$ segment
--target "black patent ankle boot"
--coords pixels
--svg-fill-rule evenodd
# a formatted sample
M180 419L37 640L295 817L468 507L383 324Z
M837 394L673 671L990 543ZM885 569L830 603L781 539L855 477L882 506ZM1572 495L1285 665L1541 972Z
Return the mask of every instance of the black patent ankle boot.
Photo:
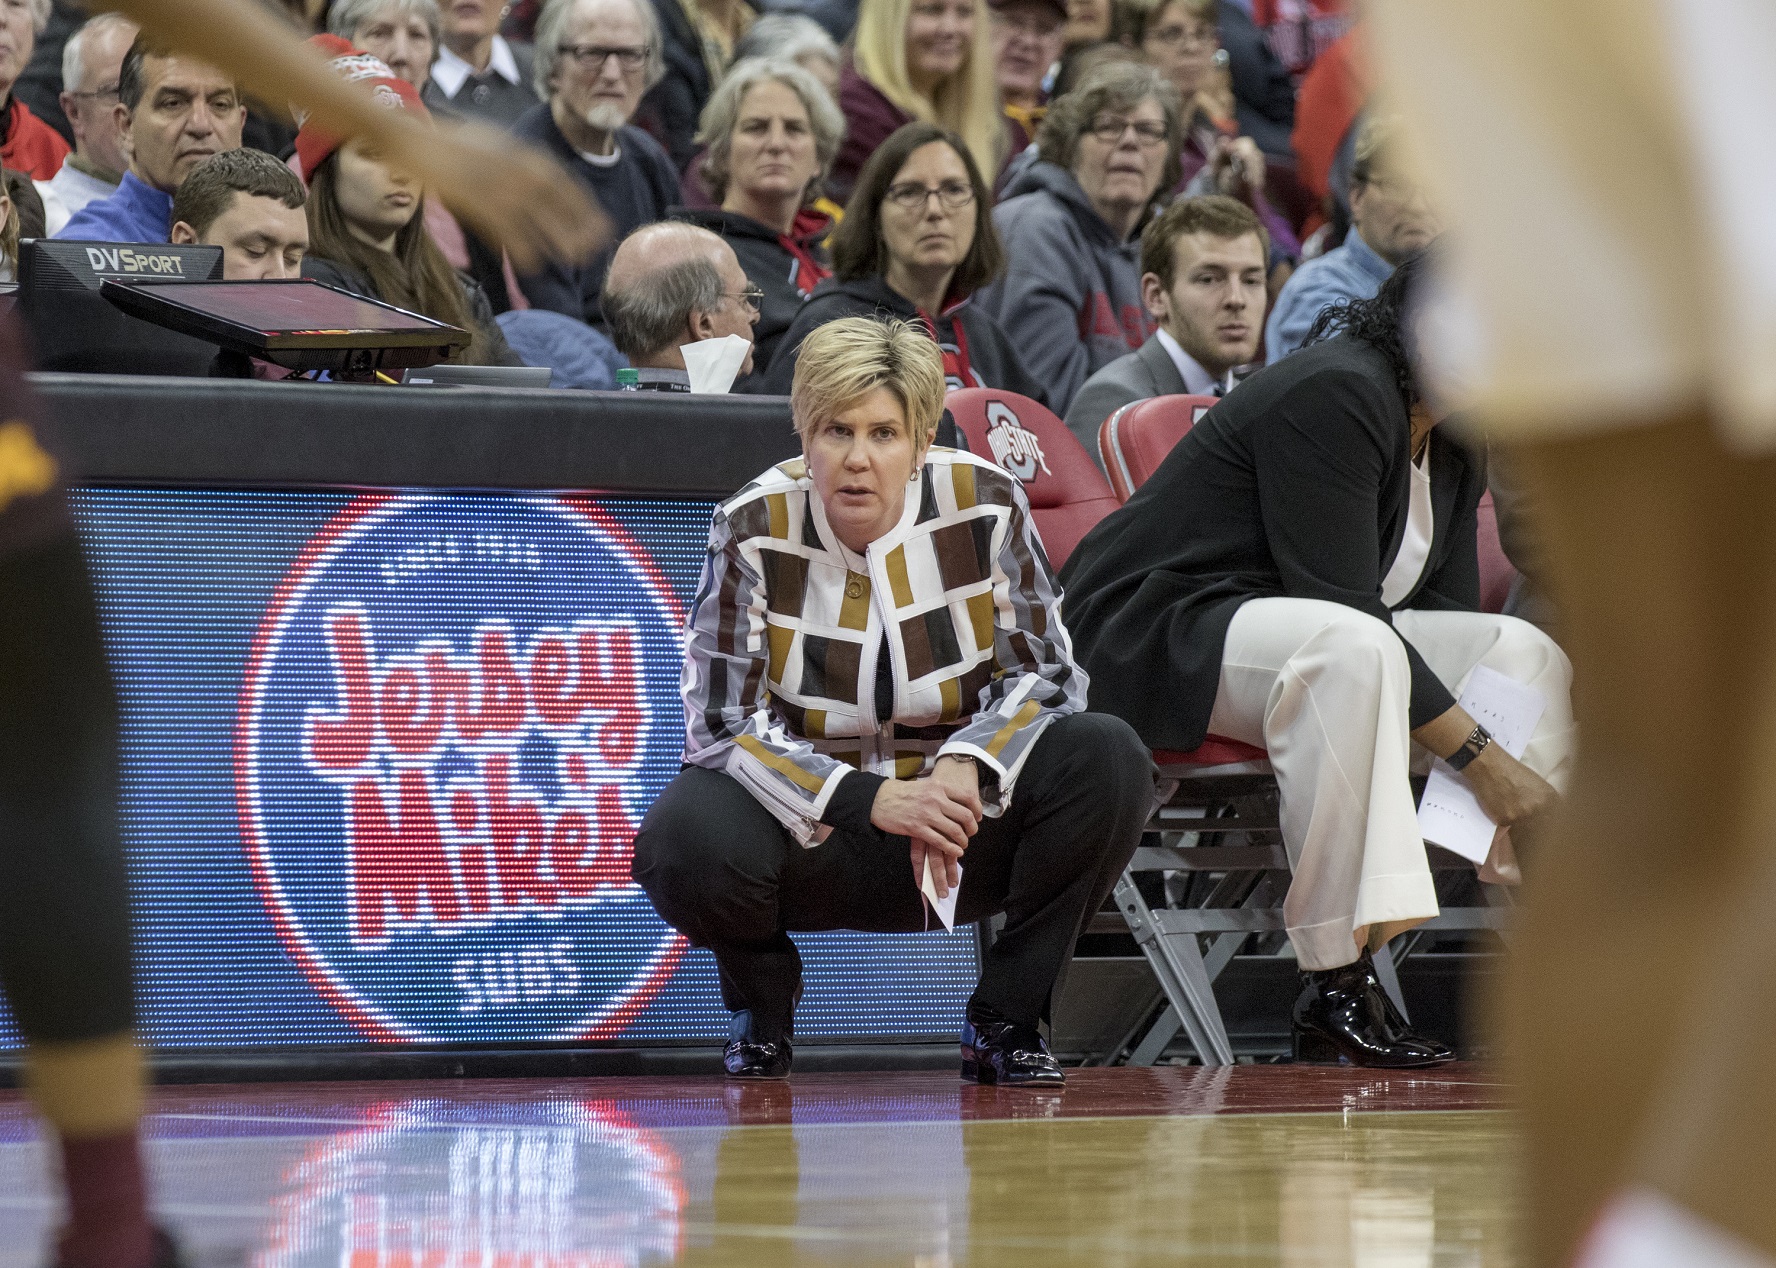
M988 1006L970 1003L961 1035L962 1079L979 1084L1018 1087L1058 1088L1064 1086L1066 1076L1035 1026L1010 1021Z
M789 1029L776 1033L766 1032L756 1025L753 1013L749 1010L743 1010L732 1017L729 1039L724 1049L723 1060L724 1069L729 1078L751 1080L780 1080L789 1077L793 1058L792 1036Z
M1365 968L1372 987L1379 999L1389 1031L1396 1040L1419 1044L1443 1061L1453 1061L1457 1054L1448 1045L1412 1027L1381 983L1370 952L1366 951L1359 961Z
M1304 986L1293 1011L1293 1058L1301 1063L1348 1064L1377 1068L1414 1068L1440 1064L1449 1058L1438 1055L1426 1045L1397 1036L1388 1022L1381 991L1369 981L1373 967L1360 960L1335 969L1303 972Z

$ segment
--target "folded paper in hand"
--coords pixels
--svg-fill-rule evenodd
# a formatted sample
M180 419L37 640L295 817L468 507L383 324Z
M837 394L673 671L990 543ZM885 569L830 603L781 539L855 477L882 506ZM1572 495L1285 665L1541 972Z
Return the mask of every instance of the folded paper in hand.
M935 913L947 931L953 931L960 882L961 868L957 869L958 881L951 886L946 897L939 899L933 875L933 852L928 851L925 857L924 870L920 888L931 911Z
M1481 865L1488 857L1497 827L1481 806L1467 781L1439 759L1435 763L1418 811L1422 838ZM1543 692L1481 665L1473 670L1459 702L1462 708L1488 731L1513 757L1521 758L1547 704Z
M752 346L751 342L738 335L729 335L718 338L699 341L679 346L684 359L692 393L711 394L728 394Z

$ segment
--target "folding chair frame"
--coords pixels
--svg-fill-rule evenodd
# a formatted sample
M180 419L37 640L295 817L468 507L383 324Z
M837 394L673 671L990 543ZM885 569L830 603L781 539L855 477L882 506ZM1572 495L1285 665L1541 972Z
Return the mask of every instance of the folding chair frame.
M1282 904L1291 872L1281 839L1275 776L1248 763L1239 768L1161 767L1161 775L1177 786L1149 823L1149 834L1158 833L1161 844L1140 847L1114 890L1117 907L1158 980L1167 1003L1157 1019L1143 1031L1144 1016L1136 1022L1123 1044L1133 1065L1154 1064L1182 1028L1203 1065L1228 1065L1236 1058L1213 991L1214 982L1252 936L1285 932ZM1512 901L1505 888L1483 884L1487 906L1447 908L1406 936L1402 958L1418 945L1420 931L1487 929L1508 936ZM1200 901L1191 893L1181 905L1151 906L1135 879L1141 873L1180 875L1208 882ZM1403 1015L1406 1011L1393 957L1385 947L1375 955L1378 977ZM1471 870L1471 862L1427 844L1433 871ZM1234 835L1244 835L1246 844L1222 844Z

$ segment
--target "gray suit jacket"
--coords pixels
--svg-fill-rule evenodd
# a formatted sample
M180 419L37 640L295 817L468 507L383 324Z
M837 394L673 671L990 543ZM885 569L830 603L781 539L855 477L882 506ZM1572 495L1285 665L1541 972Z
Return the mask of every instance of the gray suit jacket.
M1184 394L1186 386L1169 354L1155 336L1148 339L1140 348L1109 363L1088 378L1072 402L1064 421L1102 470L1103 466L1098 443L1099 428L1108 417L1125 404L1161 395Z

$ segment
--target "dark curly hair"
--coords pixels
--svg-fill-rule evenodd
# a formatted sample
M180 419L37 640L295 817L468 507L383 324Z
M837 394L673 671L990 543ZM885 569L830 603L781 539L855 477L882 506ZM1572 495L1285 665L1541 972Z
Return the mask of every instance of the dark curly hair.
M1309 345L1342 335L1369 344L1387 360L1408 410L1421 398L1414 366L1418 356L1406 319L1422 298L1428 278L1437 267L1437 250L1435 244L1401 262L1372 299L1352 299L1322 309L1309 331L1304 344Z

